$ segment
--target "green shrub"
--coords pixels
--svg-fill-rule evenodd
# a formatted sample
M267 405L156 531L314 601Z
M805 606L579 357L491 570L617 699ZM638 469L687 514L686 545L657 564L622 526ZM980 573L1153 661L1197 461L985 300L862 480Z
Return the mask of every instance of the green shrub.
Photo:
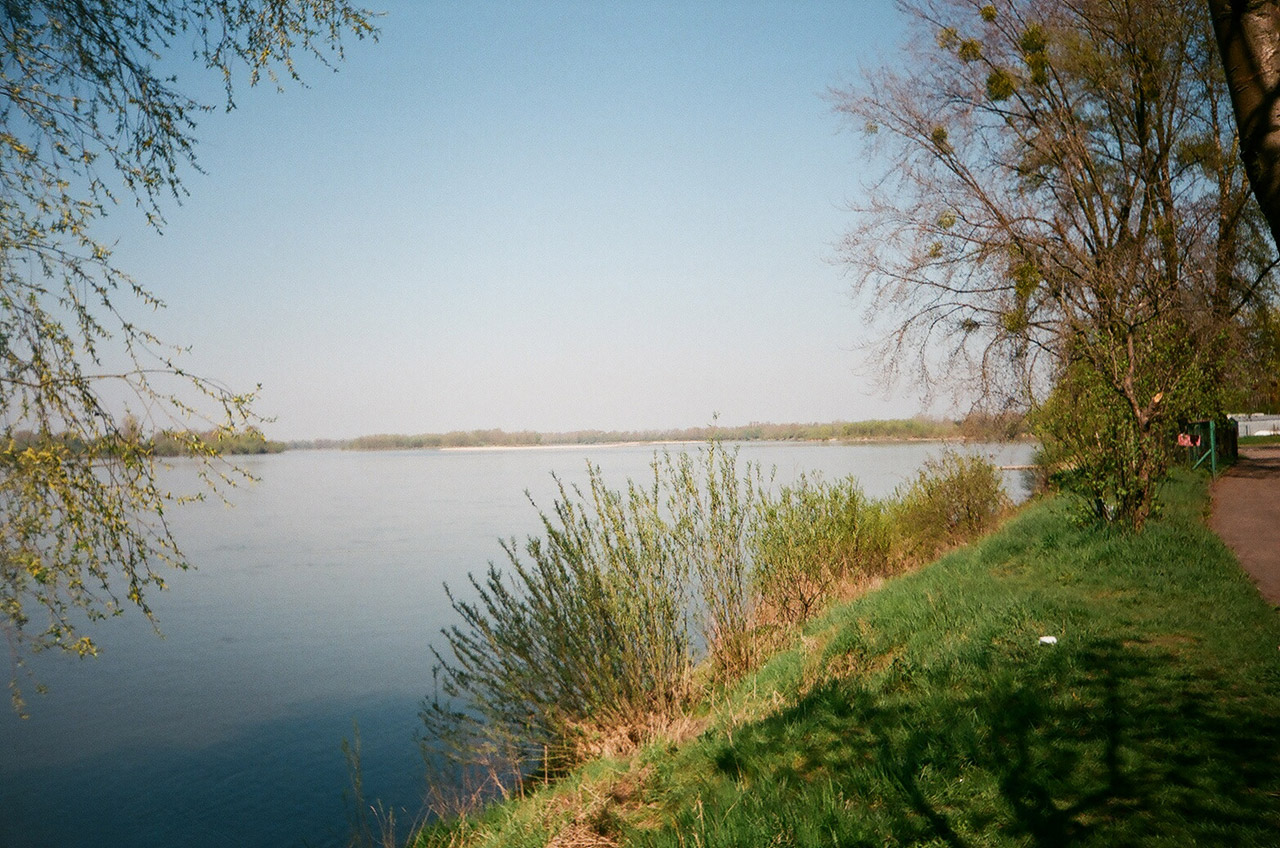
M886 572L890 558L891 535L884 504L865 496L851 477L835 483L812 482L803 477L793 486L783 487L776 497L762 497L752 542L755 557L755 581L762 605L787 626L805 621L838 594L838 589L849 581Z
M736 449L730 450L713 440L695 458L688 453L664 461L669 495L668 506L675 544L685 557L700 600L697 619L711 662L714 679L721 682L732 680L754 666L759 657L759 646L753 636L755 601L752 589L751 533L758 502L763 493L760 476L749 464L739 473Z
M902 553L909 557L927 559L947 548L973 538L990 528L1001 513L1009 507L1009 500L1003 490L998 469L981 457L948 452L939 458L926 461L914 479L897 493L894 519Z
M503 543L508 569L491 564L483 580L469 577L476 601L447 592L461 623L444 631L448 657L435 651L437 694L423 707L424 744L457 763L488 768L510 777L536 767L556 774L600 750L637 743L687 704L695 655L694 620L718 674L738 675L754 658L749 632L753 607L747 537L758 489L748 468L739 476L735 453L713 442L697 456L654 457L652 478L643 486L629 480L625 491L610 490L592 465L586 490L561 486L551 514L541 513L544 536Z
M589 467L588 491L561 486L552 514L541 513L545 538L530 537L521 550L513 540L504 543L509 568L505 573L492 563L484 580L469 577L478 600L470 603L449 591L449 597L462 622L444 631L452 657L447 660L437 651L437 697L422 710L428 739L439 739L453 758L466 763L501 750L519 772L523 763L543 763L553 772L574 765L598 733L644 723L648 716L669 713L684 701L691 662L687 626L687 567L661 514L661 469L655 461L652 485L645 488L629 482L626 494L607 489L597 467ZM446 704L440 694L464 702L461 711Z

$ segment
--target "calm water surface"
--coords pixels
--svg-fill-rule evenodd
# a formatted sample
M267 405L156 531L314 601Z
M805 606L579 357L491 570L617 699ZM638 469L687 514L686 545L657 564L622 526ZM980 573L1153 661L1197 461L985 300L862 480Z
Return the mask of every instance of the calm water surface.
M584 482L586 459L599 464L612 485L645 475L655 450L649 446L365 453L301 451L243 461L262 482L234 492L234 509L215 502L192 505L174 516L175 532L197 570L169 575L170 591L152 596L163 638L139 615L125 615L93 630L103 652L96 660L76 661L51 655L37 656L31 666L52 692L29 697L30 720L0 709L0 848L287 846L341 845L348 829L344 793L349 781L340 743L360 727L366 794L415 815L421 794L416 711L430 684L430 643L452 617L441 583L463 588L467 574L503 557L497 539L538 532L538 519L524 492L549 509L554 491L553 471L569 482ZM886 495L940 448L938 444L838 445L743 444L740 459L776 468L779 483L806 471L830 478L854 474L869 495ZM1005 465L1029 462L1030 446L970 446ZM176 486L191 478L191 468L180 463L170 473ZM1006 485L1015 496L1024 493L1019 475L1007 474Z

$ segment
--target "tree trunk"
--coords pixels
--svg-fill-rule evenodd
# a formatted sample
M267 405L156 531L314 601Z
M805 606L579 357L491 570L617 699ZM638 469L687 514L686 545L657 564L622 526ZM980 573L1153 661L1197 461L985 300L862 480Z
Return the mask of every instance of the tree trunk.
M1239 130L1242 158L1254 193L1269 224L1275 242L1280 247L1280 2L1276 0L1208 0L1209 7Z

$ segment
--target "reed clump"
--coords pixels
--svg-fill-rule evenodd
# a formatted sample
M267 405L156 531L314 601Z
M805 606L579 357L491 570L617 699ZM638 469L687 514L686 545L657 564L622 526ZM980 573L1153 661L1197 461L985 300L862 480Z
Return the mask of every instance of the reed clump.
M667 731L712 687L730 684L758 665L783 637L856 586L990 527L1007 505L996 469L981 459L949 454L930 464L891 499L868 498L851 478L832 482L805 478L776 490L760 468L739 463L737 452L713 441L695 454L655 455L648 478L616 490L607 486L598 467L590 466L586 487L559 486L559 497L542 518L542 535L504 543L505 568L491 564L483 577L471 576L467 595L447 590L460 622L444 631L445 644L436 654L436 692L422 707L424 753L453 786L458 808L504 793L533 778L550 779L599 754L624 752Z
M437 654L437 694L422 710L427 738L442 742L446 756L466 765L481 760L520 776L532 766L554 774L573 764L620 728L641 728L686 702L691 654L686 618L688 606L687 560L678 549L663 512L663 481L668 469L655 460L652 479L643 485L630 480L625 491L609 490L596 467L591 467L587 489L561 487L552 512L540 514L545 535L518 545L514 539L503 543L508 569L491 564L483 580L471 575L472 602L446 589L461 622L444 632L451 658Z

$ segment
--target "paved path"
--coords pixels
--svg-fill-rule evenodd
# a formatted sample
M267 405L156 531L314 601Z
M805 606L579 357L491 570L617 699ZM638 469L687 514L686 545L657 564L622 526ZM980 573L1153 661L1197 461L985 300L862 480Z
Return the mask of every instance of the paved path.
M1212 488L1213 502L1210 526L1235 553L1265 599L1273 605L1280 606L1280 444L1241 448L1239 462L1215 482Z

